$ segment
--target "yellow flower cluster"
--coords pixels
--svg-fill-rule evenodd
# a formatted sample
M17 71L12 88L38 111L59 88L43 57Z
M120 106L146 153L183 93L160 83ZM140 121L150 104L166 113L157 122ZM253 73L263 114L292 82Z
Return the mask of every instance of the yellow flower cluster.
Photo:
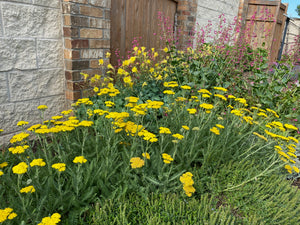
M24 145L22 146L10 147L8 150L13 154L21 154L25 152L25 150L29 148L29 145Z
M161 107L164 103L165 102L157 101L147 100L147 108L151 108L156 109L162 108Z
M145 162L144 160L139 157L134 157L130 159L131 167L131 168L135 169L136 168L140 168L144 166Z
M53 164L52 167L53 168L59 171L60 172L67 170L66 169L66 164L64 163L55 163L57 164Z
M54 225L58 224L61 220L61 218L60 220L61 216L59 213L55 213L53 214L49 217L44 217L40 223L37 225Z
M181 140L185 137L184 136L178 133L174 134L172 136L177 139Z
M11 220L17 216L17 214L13 212L13 209L11 208L6 208L4 209L0 209L0 223L4 222L8 219Z
M198 111L194 108L190 108L186 110L190 113L188 114L194 114Z
M168 82L164 82L163 86L164 84L164 87L168 87L173 88L174 87L178 87L178 83L175 81L172 81Z
M29 136L29 134L24 132L17 134L13 136L10 140L10 143L14 143L23 141L23 140Z
M39 105L37 108L37 109L42 111L47 109L49 108L45 105Z
M4 168L4 167L8 166L8 163L6 162L4 162L0 164L0 168Z
M209 130L212 132L217 135L220 135L220 132L218 128L217 127L213 127Z
M142 153L142 156L147 159L150 159L150 157L149 153Z
M169 128L163 127L159 127L159 133L162 134L171 134L171 132Z
M229 91L225 88L221 87L214 87L215 90L219 90L225 92Z
M17 126L23 126L28 124L28 122L26 121L19 121L17 124Z
M193 186L194 182L192 178L192 173L188 172L184 173L181 177L180 175L180 181L183 185L183 190L184 188L185 194L189 197L191 197L194 192L196 191L194 187Z
M206 110L210 110L214 108L215 107L211 104L206 103L202 103L201 105L200 103L200 107L206 109Z
M268 141L268 139L262 135L256 132L253 132L253 134L266 141Z
M23 174L27 172L28 165L24 162L22 162L18 164L12 168L13 173L18 174Z
M30 164L31 167L38 166L42 167L46 165L47 164L43 161L44 160L40 158L38 159L33 159L31 163Z
M28 192L32 193L36 191L35 190L34 186L30 185L30 186L25 187L20 190L20 193L30 193Z
M169 154L165 153L162 154L163 161L164 163L169 164L174 160Z
M88 160L83 157L85 156L78 156L74 158L73 163L80 163L80 164L88 162L86 161Z

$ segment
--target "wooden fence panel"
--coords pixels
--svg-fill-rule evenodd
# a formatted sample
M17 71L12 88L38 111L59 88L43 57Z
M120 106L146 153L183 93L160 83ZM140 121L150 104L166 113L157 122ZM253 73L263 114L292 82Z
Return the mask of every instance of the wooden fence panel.
M177 6L177 2L173 0L112 0L111 11L111 52L119 51L122 58L126 58L127 54L132 48L132 42L136 37L140 46L144 46L147 48L159 48L161 44L159 33L160 29L159 25L158 12L162 12L164 16L168 17L173 27L174 27L175 17ZM117 65L117 57L112 54L111 64Z
M285 24L286 17L284 16L287 10L287 6L278 1L254 0L249 0L246 12L246 30L248 34L251 39L251 46L255 48L259 47L263 47L267 49L269 53L269 60L272 62L276 60L280 49L280 45L282 37Z

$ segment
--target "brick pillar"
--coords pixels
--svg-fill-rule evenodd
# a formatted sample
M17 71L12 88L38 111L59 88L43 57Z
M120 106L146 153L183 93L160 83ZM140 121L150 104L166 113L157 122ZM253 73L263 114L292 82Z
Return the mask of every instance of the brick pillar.
M177 3L178 3L177 8L177 32L180 38L179 41L180 45L178 45L182 48L185 48L188 44L189 40L193 35L194 37L194 32L196 19L197 9L197 0L178 0Z
M73 102L80 98L88 96L91 92L84 84L83 78L80 74L81 72L89 74L91 76L95 74L102 74L105 72L99 65L98 60L105 57L106 52L110 51L110 16L111 0L62 0L63 25L64 43L65 79L66 77L66 99ZM107 59L105 63L109 63Z

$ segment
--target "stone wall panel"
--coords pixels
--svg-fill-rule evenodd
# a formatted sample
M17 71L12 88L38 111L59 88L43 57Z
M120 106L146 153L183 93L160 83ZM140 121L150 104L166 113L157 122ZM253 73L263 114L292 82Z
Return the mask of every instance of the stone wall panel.
M36 61L36 44L34 39L31 40L25 39L26 40L1 38L0 41L0 62L6 62L4 63L0 63L0 71L6 71L10 70L14 68L24 70L37 68Z
M8 94L7 79L7 74L5 73L0 73L0 102L8 102Z
M63 45L61 41L59 40L38 40L37 43L37 48L38 62L39 68L48 68L63 67L63 56L62 58L63 52Z
M33 0L33 4L42 6L46 6L56 8L60 8L60 0Z
M59 38L61 34L61 26L59 18L60 18L60 10L58 9L27 5L23 5L8 3L2 3L3 17L3 24L5 31L5 35L13 37L36 37L55 38Z

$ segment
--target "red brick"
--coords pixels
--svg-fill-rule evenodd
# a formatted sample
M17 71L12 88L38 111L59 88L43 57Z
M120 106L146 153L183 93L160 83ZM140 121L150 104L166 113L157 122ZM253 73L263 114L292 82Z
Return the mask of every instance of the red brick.
M84 48L88 48L89 46L89 41L86 39L74 39L76 40L70 39L66 39L65 37L65 47L68 48L73 49Z
M78 91L66 90L65 95L66 93L66 99L69 100L73 100L71 101L77 100L81 98L81 91Z
M66 88L69 90L77 91L87 88L87 84L88 86L87 82L83 81L67 81L66 84Z
M88 69L89 67L89 60L66 60L65 58L65 66L66 70L79 70Z
M67 59L79 59L80 57L80 51L77 50L77 51L69 49L64 49L64 58Z
M80 14L83 15L94 17L99 17L99 18L103 17L103 9L98 8L94 7L84 6L80 6Z
M79 37L79 30L78 28L68 27L63 27L64 37Z
M82 80L82 76L79 71L72 71L66 70L65 72L65 76L66 80L75 81L77 81Z
M85 38L102 38L103 36L103 31L99 29L86 29L84 28L80 30L80 37Z
M110 40L103 40L91 39L90 41L89 39L89 44L90 48L110 48Z

